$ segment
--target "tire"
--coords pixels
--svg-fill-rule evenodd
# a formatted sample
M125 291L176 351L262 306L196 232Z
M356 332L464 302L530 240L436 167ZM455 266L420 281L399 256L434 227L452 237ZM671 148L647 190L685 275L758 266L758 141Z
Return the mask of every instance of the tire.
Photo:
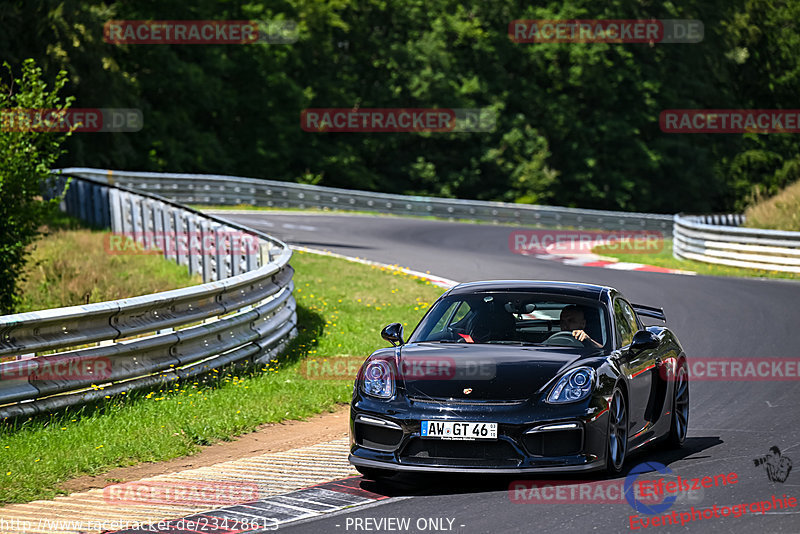
M673 396L671 425L669 433L665 442L666 447L673 449L680 448L684 444L688 430L689 404L689 381L688 374L685 362L682 361L675 375Z
M375 481L379 481L384 480L393 476L397 473L392 470L386 469L365 467L359 466L355 466L356 470L363 475L364 478Z
M606 462L606 471L608 475L615 476L621 474L627 452L628 424L628 418L627 405L624 394L619 387L615 387L609 407L609 423L607 433Z

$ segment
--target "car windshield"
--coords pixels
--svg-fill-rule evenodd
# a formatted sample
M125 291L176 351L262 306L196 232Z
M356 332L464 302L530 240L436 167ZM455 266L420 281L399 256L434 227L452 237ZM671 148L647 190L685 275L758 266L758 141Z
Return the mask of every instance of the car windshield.
M447 296L436 303L415 330L409 341L415 342L468 343L483 343L558 346L579 348L604 346L608 337L605 315L598 302L550 295L536 295L529 293L493 292L475 294Z

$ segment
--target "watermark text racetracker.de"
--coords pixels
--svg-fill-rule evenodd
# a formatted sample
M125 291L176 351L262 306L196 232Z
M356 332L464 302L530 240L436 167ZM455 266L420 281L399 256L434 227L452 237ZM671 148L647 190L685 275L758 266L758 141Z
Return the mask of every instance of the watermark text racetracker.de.
M22 534L46 532L50 533L63 532L98 532L135 531L172 533L183 532L190 528L192 532L209 532L218 531L229 532L231 527L238 528L237 532L248 530L278 530L278 521L274 518L253 517L245 524L243 519L238 521L226 520L215 517L202 517L195 521L183 519L178 521L159 520L157 515L151 518L141 517L135 519L121 518L68 519L49 517L41 517L36 520L15 518L0 518L0 533L12 532Z
M400 359L397 371L397 377L408 380L460 380L464 379L481 380L493 380L496 376L496 365L494 361L486 359L463 357L455 358L443 356L407 356ZM364 357L340 356L338 357L306 359L301 369L301 373L305 378L313 380L352 380L356 378L363 378L360 371L361 367L365 360Z
M118 45L140 44L138 45L167 44L290 44L298 41L298 26L295 21L287 20L264 21L260 20L110 20L105 23L103 30L103 39L106 43Z
M32 382L41 381L86 380L96 382L104 382L112 376L112 362L110 358L99 356L83 356L79 355L69 356L50 355L48 356L25 358L0 363L0 381L28 381Z
M195 256L206 255L214 256L219 254L256 255L260 253L260 246L257 238L245 232L232 230L211 230L194 232L176 231L139 231L117 232L106 234L104 240L104 247L107 253L113 255L139 254L150 255L166 254L173 255L191 255Z
M800 133L800 109L789 109L783 110L769 109L672 109L662 111L659 117L659 122L662 132L669 133L762 133L786 133L795 134Z
M143 127L143 115L141 110L130 108L80 108L60 109L38 108L13 108L0 111L0 130L7 132L64 132L87 133L110 132L139 132Z
M486 108L327 108L313 108L303 110L300 117L301 127L305 132L324 133L379 133L424 132L444 133L451 132L490 132L496 129L496 111Z
M690 43L700 43L704 36L704 26L702 21L690 19L638 20L628 19L596 19L548 20L538 19L536 20L514 20L509 23L508 30L509 38L516 43Z
M727 358L714 357L710 358L689 358L686 364L689 379L693 381L796 381L800 380L800 358L763 358L759 357L747 358ZM677 376L677 361L672 357L663 359L658 370L661 377L667 380L674 380Z
M595 247L603 247L606 252L651 254L660 252L664 246L664 237L662 232L645 230L637 231L597 231L575 230L514 230L509 235L509 249L515 254L546 254L579 255L590 254Z
M144 480L106 486L103 491L104 500L107 504L116 505L166 505L203 506L226 506L255 501L260 498L260 490L258 484L246 482L214 481L164 481Z
M509 486L509 499L512 503L527 504L557 503L564 504L584 504L599 503L608 504L633 502L632 507L637 510L646 509L667 509L675 503L697 504L703 500L705 489L729 485L738 483L738 474L732 473L694 478L675 476L650 479L595 481L555 480L523 480L513 481Z

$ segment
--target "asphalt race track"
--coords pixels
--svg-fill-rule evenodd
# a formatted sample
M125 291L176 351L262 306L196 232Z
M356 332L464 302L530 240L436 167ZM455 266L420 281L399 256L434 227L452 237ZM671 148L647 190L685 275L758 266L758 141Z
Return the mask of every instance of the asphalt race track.
M506 278L576 281L609 285L618 288L633 302L664 307L668 326L677 333L689 358L797 358L800 338L800 284L795 282L689 276L571 266L512 253L507 245L511 227L389 217L350 215L311 215L261 212L226 216L295 244L407 267L460 281ZM670 511L679 512L771 500L773 495L800 498L800 398L796 381L692 381L689 433L685 447L676 453L647 448L627 457L626 470L646 461L660 462L685 479L735 472L739 476L736 485L708 488L676 502ZM404 479L380 487L365 481L363 487L394 497L369 506L283 527L286 532L332 533L337 532L630 532L630 516L637 514L628 503L514 503L509 496L510 477L461 477ZM800 532L800 506L792 508L694 520L683 526L650 526L646 532ZM797 465L784 482L770 482L763 466L755 467L754 459L766 455L773 444ZM408 527L394 521L409 517Z

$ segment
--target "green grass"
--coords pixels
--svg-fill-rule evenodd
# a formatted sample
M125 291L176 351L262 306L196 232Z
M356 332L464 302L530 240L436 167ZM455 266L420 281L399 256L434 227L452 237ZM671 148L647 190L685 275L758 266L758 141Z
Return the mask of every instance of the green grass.
M790 185L773 197L757 202L746 209L745 213L746 219L745 226L753 228L772 229L790 231L800 231L800 180Z
M392 269L363 265L340 259L297 252L293 257L300 332L284 355L263 368L213 373L203 379L172 386L167 389L135 393L107 399L96 406L87 406L47 417L0 422L0 503L22 502L51 497L60 493L58 483L85 474L100 474L114 467L159 461L196 453L200 446L231 438L255 429L263 423L302 418L334 408L336 404L349 402L352 391L352 380L311 380L303 376L306 359L322 360L342 356L366 357L372 350L388 345L379 336L380 327L396 320L412 327L443 289Z
M32 251L26 263L24 279L19 288L20 293L17 311L22 312L92 303L153 293L202 283L201 277L189 275L185 267L165 260L160 254L110 254L109 239L111 232L81 228L75 220L65 216L56 214L48 221L46 234L32 245Z
M738 277L780 278L793 279L800 279L798 274L773 271L746 269L705 263L689 260L678 260L672 256L672 239L665 238L663 249L653 253L643 253L623 254L602 246L595 247L592 251L597 254L615 258L623 262L639 263L679 270L693 271L702 275Z

